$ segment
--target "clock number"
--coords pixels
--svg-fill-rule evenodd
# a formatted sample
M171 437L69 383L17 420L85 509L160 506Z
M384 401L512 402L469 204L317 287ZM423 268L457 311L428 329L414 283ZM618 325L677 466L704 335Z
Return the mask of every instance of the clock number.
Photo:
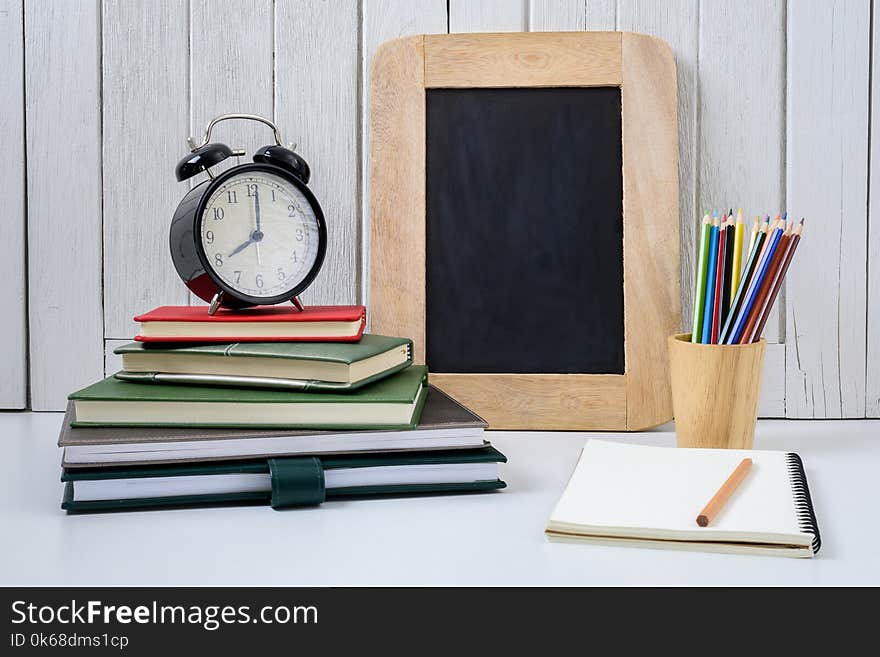
M227 191L227 203L230 204L237 203L237 196L236 191L232 190L228 190L230 191Z
M257 193L258 189L258 185L254 183L255 184L248 184L247 187L247 196L250 197L255 197Z
M216 220L222 220L224 217L225 213L223 209L223 208L216 207L214 208L213 209L213 219Z
M236 270L233 272L235 276L235 281L236 283L240 283L241 277L242 272L240 270Z
M264 282L261 274L257 274L256 277L255 281L258 288L262 288L264 284Z
M298 261L296 252L293 252L291 258L294 263L297 263Z
M223 266L223 264L222 255L219 253L215 253L214 258L215 264L218 266Z
M213 231L209 230L205 233L206 242L209 244L213 244L215 237Z
M291 218L295 217L296 213L296 206L292 204L288 206L289 216Z
M276 200L276 194L274 189L272 190L271 191L271 199L274 203Z
M277 277L279 281L283 281L285 278L285 274L282 267L278 267L277 270Z
M296 232L296 240L299 241L303 241L304 237L304 234L302 229L301 228L297 228L295 232Z

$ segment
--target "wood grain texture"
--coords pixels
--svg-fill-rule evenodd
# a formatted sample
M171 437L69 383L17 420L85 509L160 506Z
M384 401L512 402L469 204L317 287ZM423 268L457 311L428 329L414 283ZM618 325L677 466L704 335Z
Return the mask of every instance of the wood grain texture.
M414 363L425 363L425 155L424 36L392 40L381 47L374 58L371 73L370 211L371 223L370 309L373 333L406 336L413 339Z
M122 339L134 334L133 316L160 305L185 305L190 297L171 263L167 234L173 212L189 186L175 182L174 165L187 151L185 139L190 131L187 106L189 61L188 42L188 3L181 0L161 0L149 3L127 2L121 3L105 0L103 10L103 170L104 210L104 325L106 337Z
M588 40L578 33L506 33L473 35L465 34L438 37L429 35L425 39L425 83L428 88L589 86L615 86L621 84L620 37L619 33L592 33Z
M865 413L866 349L866 315L867 145L868 117L870 4L839 1L830 2L800 1L788 4L787 168L787 201L791 217L807 217L804 233L795 258L787 274L786 315L787 366L786 409L787 417L863 417Z
M445 0L362 0L361 19L361 119L360 123L362 163L361 170L361 219L362 223L361 238L361 302L369 308L372 303L369 297L370 237L370 164L368 155L370 151L370 101L371 67L375 53L384 42L404 36L447 32L447 6ZM371 315L368 311L368 329L371 324Z
M880 418L880 170L880 99L880 31L880 11L874 11L872 15L873 25L871 51L872 62L871 89L871 121L870 164L868 234L868 267L866 359L866 417Z
M785 43L783 39L785 8L784 0L774 0L760 3L702 1L700 6L699 111L699 212L742 207L749 226L757 214L781 214L785 209L784 177L785 173ZM783 304L777 304L766 325L763 336L773 343L782 340L779 308Z
M472 0L450 0L448 4L449 20L449 33L474 32L522 32L528 29L527 0L480 0L476 2Z
M619 431L626 427L626 376L616 375L541 374L531 375L505 374L439 374L431 373L428 380L485 418L492 430L516 429L521 430L600 430Z
M618 29L647 34L663 39L668 43L674 54L677 72L679 175L679 206L681 303L683 320L693 315L693 282L695 274L696 244L697 227L701 217L696 201L697 130L698 66L699 41L697 0L668 0L659 3L654 0L621 0L617 12Z
M689 333L673 336L668 339L677 442L678 447L730 449L752 449L753 445L759 395L766 343L764 339L745 345L712 345L691 343Z
M430 44L443 55L435 61L447 84L458 86L461 80L455 76L481 57L489 63L482 78L487 87L500 82L519 52L541 51L555 65L544 68L536 78L514 71L516 85L541 86L552 76L565 86L591 86L601 80L613 85L617 72L608 73L607 59L590 59L598 71L584 73L554 51L560 36L568 49L596 52L611 39L627 44L622 47L624 188L624 263L627 347L625 376L555 375L432 375L456 396L471 400L475 411L492 416L493 426L507 428L565 428L640 429L667 421L672 415L666 356L666 339L679 325L677 137L674 60L665 44L646 35L580 34L481 35L469 38L470 47L460 50L443 46L443 41L462 47L461 35L404 39L385 45L375 59L372 75L371 211L372 215L371 292L374 330L414 336L417 363L424 359L425 286L424 92L431 73ZM610 386L600 420L586 399L606 383ZM542 394L564 380L566 390ZM535 419L535 409L546 407L551 411ZM564 415L558 400L561 395L568 400ZM565 72L570 72L578 82L565 83ZM538 396L537 407L528 401L528 396ZM475 391L469 392L468 381L473 379Z
M0 73L0 98L2 102L0 113L0 140L4 145L4 171L0 181L0 196L4 201L4 217L0 224L0 298L0 305L4 310L4 320L0 328L0 373L0 409L22 409L27 404L27 377L25 241L25 151L23 9L22 0L0 0L0 60L4 61Z
M109 339L104 341L104 376L109 376L116 373L122 369L122 357L113 353L114 349L131 342L130 340L113 340Z
M190 106L189 135L200 141L209 122L216 116L226 113L253 113L272 119L274 106L273 87L273 29L272 0L190 0ZM246 156L230 158L211 170L218 172L235 165L251 162L251 156L258 147L274 142L270 128L254 122L230 121L221 123L212 131L212 139L246 151ZM187 148L183 137L177 139L179 157L183 156ZM280 125L282 138L287 138L286 126ZM182 196L186 183L180 183L179 188ZM197 183L202 181L204 174L192 180ZM193 302L201 304L201 300L193 296Z
M309 163L312 173L309 186L317 197L326 217L328 236L328 248L322 269L315 281L303 295L303 302L314 304L352 304L359 300L359 248L361 233L359 201L358 84L358 12L356 4L346 0L323 2L299 0L276 4L275 61L276 120L285 137L298 143L297 150Z
M101 292L101 198L100 7L93 1L75 3L28 0L25 5L25 29L27 144L28 275L31 406L34 410L64 410L67 394L101 377L103 370L103 338Z
M639 430L668 421L672 416L672 403L669 383L666 341L680 326L678 165L678 140L675 61L668 46L657 38L629 33L622 33L623 84L622 88L624 213L624 288L627 403L627 430Z
M530 0L529 4L530 10L529 31L581 31L585 30L612 31L616 29L616 16L617 8L615 0Z

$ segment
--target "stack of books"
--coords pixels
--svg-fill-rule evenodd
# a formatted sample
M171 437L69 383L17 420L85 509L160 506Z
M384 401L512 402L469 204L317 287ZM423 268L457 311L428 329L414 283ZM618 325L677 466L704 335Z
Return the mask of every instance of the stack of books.
M363 306L310 307L303 311L277 306L241 311L221 310L211 317L205 307L162 307L138 317L140 332L133 343L115 349L122 357L122 371L70 395L60 437L65 494L61 507L71 512L225 503L267 503L276 508L322 503L326 498L440 492L473 492L504 488L498 465L507 460L484 439L485 421L427 381L427 367L412 364L411 339L364 334L366 312Z

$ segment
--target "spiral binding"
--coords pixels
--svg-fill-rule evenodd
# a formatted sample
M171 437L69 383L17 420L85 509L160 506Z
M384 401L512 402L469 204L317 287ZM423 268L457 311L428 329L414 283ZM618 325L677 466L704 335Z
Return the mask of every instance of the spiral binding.
M788 453L785 457L793 491L797 517L801 531L813 534L812 549L814 554L818 552L821 546L821 541L817 521L810 494L803 463L799 455L795 453Z

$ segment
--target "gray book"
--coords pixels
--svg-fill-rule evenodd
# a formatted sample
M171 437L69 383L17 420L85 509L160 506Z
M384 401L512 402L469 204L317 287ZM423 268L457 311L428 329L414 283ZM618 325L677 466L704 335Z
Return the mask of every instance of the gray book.
M181 463L307 454L311 455L481 448L486 445L484 431L488 425L483 419L442 391L430 385L419 424L413 430L339 431L315 430L263 430L175 427L70 427L76 419L73 403L68 404L58 443L64 450L62 465L66 468Z

